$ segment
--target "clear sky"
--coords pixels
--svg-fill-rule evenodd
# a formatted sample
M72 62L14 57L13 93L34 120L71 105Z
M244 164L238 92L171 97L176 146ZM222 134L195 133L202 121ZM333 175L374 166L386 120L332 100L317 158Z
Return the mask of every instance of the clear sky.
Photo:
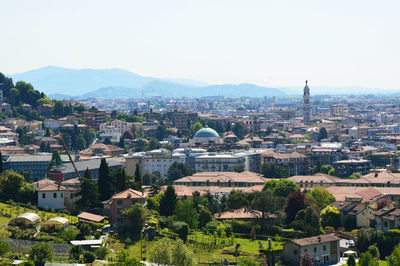
M194 79L210 83L233 83L246 82L270 86L302 86L305 79L311 80L311 85L356 86L399 89L400 67L400 0L277 0L273 1L267 0L254 1L250 0L179 0L129 0L125 1L111 0L0 0L0 73L16 73L50 65L73 68L123 68L145 76Z

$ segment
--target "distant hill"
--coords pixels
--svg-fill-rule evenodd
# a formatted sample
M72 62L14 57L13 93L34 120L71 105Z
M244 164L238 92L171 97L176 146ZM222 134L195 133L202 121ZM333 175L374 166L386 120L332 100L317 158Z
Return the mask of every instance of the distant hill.
M115 99L124 98L136 98L141 96L143 90L144 96L148 96L159 95L165 97L196 97L218 95L223 95L227 97L254 96L262 97L265 96L282 96L286 94L279 89L273 88L262 87L252 84L242 84L234 85L230 84L218 85L207 85L201 82L191 80L179 79L161 79L149 77L145 77L122 69L83 69L77 70L50 66L22 73L11 75L14 81L23 80L30 83L37 89L52 97L59 99L74 98L111 98Z

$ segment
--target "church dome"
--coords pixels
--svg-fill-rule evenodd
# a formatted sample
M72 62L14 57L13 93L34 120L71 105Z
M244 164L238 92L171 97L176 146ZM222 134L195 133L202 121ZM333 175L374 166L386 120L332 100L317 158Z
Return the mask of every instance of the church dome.
M201 128L203 129L198 130L194 136L196 138L211 138L215 137L219 138L219 137L218 133L214 130L205 126L207 127Z

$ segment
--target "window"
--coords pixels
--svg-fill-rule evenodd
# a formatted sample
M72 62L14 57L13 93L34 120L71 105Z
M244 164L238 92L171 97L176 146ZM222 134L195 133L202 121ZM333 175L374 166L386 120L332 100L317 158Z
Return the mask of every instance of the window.
M42 193L42 197L43 199L46 198L46 194L44 193Z
M326 251L326 246L324 244L323 249L323 251Z
M314 253L318 252L317 251L317 247L314 247Z
M305 249L304 252L307 252L307 249Z
M294 255L297 255L297 249L294 249Z
M53 193L53 198L57 198L57 193Z
M63 193L60 193L60 197L63 198Z
M122 205L122 200L117 200L117 205Z

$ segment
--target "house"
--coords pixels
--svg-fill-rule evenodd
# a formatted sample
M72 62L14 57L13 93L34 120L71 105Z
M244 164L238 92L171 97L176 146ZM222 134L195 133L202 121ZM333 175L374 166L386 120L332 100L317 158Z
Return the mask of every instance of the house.
M131 189L127 189L114 195L108 200L103 202L104 206L105 212L109 211L110 220L111 224L120 225L128 225L130 224L129 220L124 218L121 214L121 211L129 208L136 203L145 204L145 198L142 192Z
M314 265L323 264L329 264L327 265L336 264L340 259L340 253L339 244L340 238L333 234L329 234L327 235L323 235L292 240L287 243L283 244L283 260L285 263L285 265L296 265L296 266L301 264L301 260L305 253L309 253L313 259Z
M66 207L71 206L75 202L75 198L74 194L76 189L69 189L65 187L54 184L49 184L36 189L38 193L38 207L42 208L46 207L52 209L58 210L59 209L63 209Z
M93 145L89 148L81 151L78 153L83 156L95 156L100 155L113 156L117 156L121 155L124 151L124 149L113 145L109 145L101 143L97 143Z
M400 226L400 209L395 207L392 204L391 206L387 206L375 212L375 229L378 230L385 232L392 229L398 229Z
M9 223L9 225L18 226L28 227L32 227L33 226L41 221L40 217L36 214L34 213L24 213L12 219Z

